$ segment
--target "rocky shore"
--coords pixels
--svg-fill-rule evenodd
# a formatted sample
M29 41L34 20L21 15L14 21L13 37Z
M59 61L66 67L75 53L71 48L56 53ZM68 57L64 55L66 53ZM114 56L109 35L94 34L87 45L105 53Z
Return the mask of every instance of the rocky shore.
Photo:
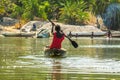
M29 37L33 37L33 36L37 37L37 35L43 31L45 32L43 33L50 33L51 31L51 26L52 26L50 22L48 21L31 21L29 22L24 25L19 29L17 29L16 30L15 25L10 26L12 25L7 26L3 25L0 25L0 34L5 36L6 35L10 35L8 34L13 35L18 35L18 33L20 37L21 36L25 34L27 37L27 33L28 35L32 34L33 35ZM99 29L94 25L95 26L91 25L72 25L64 24L56 22L54 22L55 24L60 25L63 31L66 35L70 35L69 34L73 36L86 37L94 36L94 37L98 36L97 37L101 36L105 36L106 32L107 31L101 31L103 30ZM36 30L33 30L33 24L35 24L36 28ZM119 32L117 32L117 36L119 36L120 34ZM9 23L11 22L6 22ZM12 21L11 23L13 23Z
M7 33L11 34L9 33L22 33L20 32L24 33L22 32L27 33L37 33L37 35L40 31L45 30L50 33L51 31L51 23L49 22L45 22L35 21L31 21L29 22L23 26L22 25L21 29L15 29L14 26L10 27L2 27L1 30L1 34ZM106 33L97 28L93 26L89 25L80 26L72 25L67 25L60 23L56 23L55 21L55 24L60 25L63 31L66 35L69 35L71 33L72 36L78 35L79 36L91 36L91 35L93 31L94 35L103 35ZM36 24L36 31L32 31L33 25L34 24Z

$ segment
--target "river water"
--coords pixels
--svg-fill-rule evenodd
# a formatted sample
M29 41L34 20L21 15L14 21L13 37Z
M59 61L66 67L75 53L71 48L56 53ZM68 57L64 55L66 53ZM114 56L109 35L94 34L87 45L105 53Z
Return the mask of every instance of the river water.
M63 48L67 49L67 56L64 58L49 58L44 56L44 54L43 50L44 46L49 45L51 42L51 38L36 38L38 39L32 38L10 38L4 37L6 38L0 38L0 80L120 80L120 39L114 38L113 38L109 40L105 38L93 38L95 39L87 38L80 38L76 39L72 38L79 44L79 47L75 49L67 39L64 40L63 44Z

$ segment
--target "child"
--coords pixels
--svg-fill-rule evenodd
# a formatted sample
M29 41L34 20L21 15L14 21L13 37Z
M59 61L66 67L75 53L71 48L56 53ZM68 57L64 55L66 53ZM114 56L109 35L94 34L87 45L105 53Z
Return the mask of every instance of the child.
M51 32L53 35L53 40L50 46L50 49L54 49L53 48L57 49L61 49L61 45L63 41L65 36L63 32L62 33L61 29L59 25L56 25L52 24L52 28ZM55 25L55 32L53 32L53 31Z

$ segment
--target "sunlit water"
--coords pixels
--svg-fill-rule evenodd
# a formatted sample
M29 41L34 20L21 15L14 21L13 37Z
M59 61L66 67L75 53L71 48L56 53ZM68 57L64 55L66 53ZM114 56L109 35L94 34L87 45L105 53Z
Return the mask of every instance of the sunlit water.
M51 38L46 38L42 39L38 38L39 39L31 38L0 38L0 80L120 80L120 39L115 38L110 40L105 38L96 38L92 39L88 38L82 38L74 39L79 45L79 47L78 48L74 48L69 41L70 40L65 39L64 43L63 41L63 46L66 50L67 48L67 56L64 58L49 58L44 56L44 52L43 49L45 45L49 45L51 42Z

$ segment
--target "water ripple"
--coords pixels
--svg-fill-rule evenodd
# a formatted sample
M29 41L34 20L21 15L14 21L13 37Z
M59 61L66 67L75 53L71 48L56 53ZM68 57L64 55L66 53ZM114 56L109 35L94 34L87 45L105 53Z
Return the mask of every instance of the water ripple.
M83 57L70 57L59 59L49 58L41 57L33 55L29 55L29 56L20 57L21 59L24 58L24 60L21 60L17 61L17 66L18 64L24 66L24 67L35 68L42 68L40 67L44 68L42 67L47 68L51 68L52 70L52 67L59 66L63 67L60 69L62 73L115 73L120 74L120 62L118 59L117 61L113 59L99 59L95 58ZM58 68L57 70L59 70Z
M120 48L120 45L79 45L80 48Z
M71 58L69 58L64 61L65 60L61 61L64 63L64 67L67 68L69 68L69 70L74 70L75 69L82 72L86 72L89 73L87 72L96 73L120 73L120 61L116 61L111 59L105 59L99 60L101 59L87 58L78 58L74 57L76 58L73 57Z

